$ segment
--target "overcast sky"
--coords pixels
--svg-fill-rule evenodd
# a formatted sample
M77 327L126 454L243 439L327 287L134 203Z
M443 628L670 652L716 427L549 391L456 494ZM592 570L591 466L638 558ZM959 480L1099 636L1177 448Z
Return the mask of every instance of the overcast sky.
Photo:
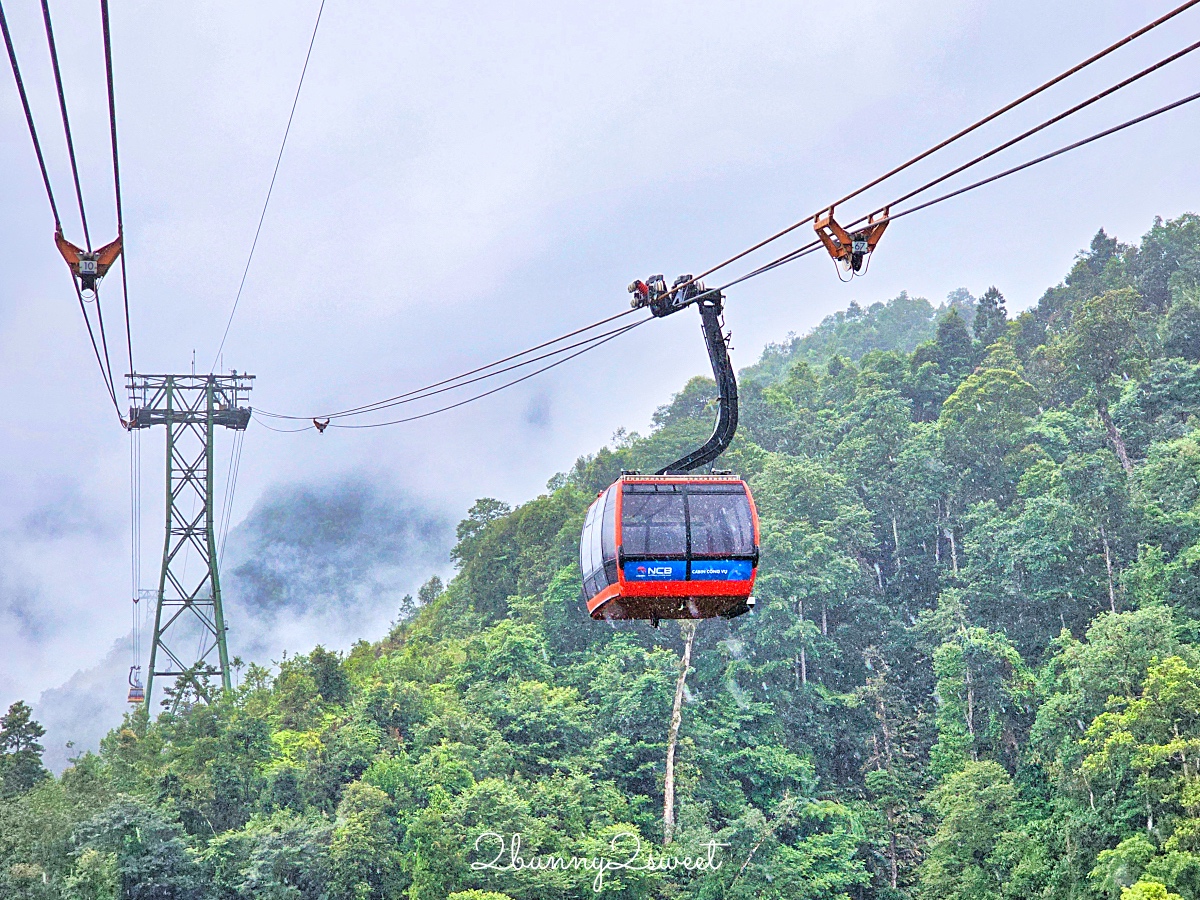
M253 405L300 414L367 402L447 376L627 307L626 284L635 277L697 271L801 217L1163 13L1169 2L987 0L836 4L671 2L414 4L328 0L271 205L222 364L257 375ZM129 440L108 406L67 276L51 241L53 226L11 78L0 75L0 375L8 412L0 418L0 704L35 696L101 660L129 628ZM320 0L172 3L114 0L113 30L135 365L145 373L210 368L239 283ZM853 299L864 305L906 291L940 301L950 289L999 287L1018 310L1060 279L1099 226L1132 242L1153 222L1199 207L1195 145L1200 109L1187 108L891 227L866 277L842 285L827 258L813 256L731 291L726 309L737 366L753 363L766 343L806 330ZM259 496L282 485L367 477L454 519L481 495L520 502L622 427L645 430L653 409L707 365L695 315L658 322L509 392L443 416L378 431L276 434L250 426L232 522L242 521ZM115 234L98 9L93 0L52 3L94 240ZM1196 39L1200 9L1178 19L844 210L854 216ZM81 243L38 8L32 0L5 4L70 238ZM1002 157L1010 164L1197 90L1200 67L1185 59ZM145 435L147 580L161 545L162 434ZM117 321L116 278L105 285L111 323Z

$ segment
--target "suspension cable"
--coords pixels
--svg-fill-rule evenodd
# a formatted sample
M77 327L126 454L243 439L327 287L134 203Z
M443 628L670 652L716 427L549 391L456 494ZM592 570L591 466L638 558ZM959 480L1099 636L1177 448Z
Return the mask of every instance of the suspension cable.
M55 224L56 231L61 231L61 221L48 174L44 158L18 62L3 8L2 0L0 0L0 28L2 32L18 92L37 159L39 168Z
M1104 98L1200 48L1199 40L1066 110L1044 121L1013 138L878 208L871 213L859 217L844 227L853 227L883 213L892 207L918 195L1055 124ZM1190 102L1193 98L1189 97L1168 105L1035 159L900 213L891 214L888 219L895 219L951 198L1032 166ZM820 241L812 241L715 289L724 290L816 251L820 246Z
M1200 99L1200 91L1153 110L968 185L891 215L891 219L899 219L987 185L1082 147ZM433 416L471 403L518 384L600 346L650 321L654 317L647 317L627 326L602 334L600 340L581 341L589 346L514 380L463 400L425 413L384 422L361 424L327 423L331 428L361 429L381 427L409 422ZM812 253L821 248L820 241L813 241L712 290L721 291ZM313 424L296 429L276 429L260 421L261 426L282 433L294 433L314 429ZM544 356L558 355L553 353Z
M973 183L892 215L891 219L898 219L974 190L1106 137L1200 99L1200 91L1114 126L1091 135L1021 164L1015 166Z
M270 431L278 433L291 434L314 430L314 424L310 424L296 428L278 428L267 424L255 415L254 420L256 424ZM259 413L259 409L252 410L255 414Z
M97 289L95 296L95 309L97 314L98 328L100 335L110 393L115 401L116 391L115 383L112 372L111 362L104 324L101 300Z
M244 435L245 430L239 430L234 432L227 471L222 503L218 517L216 533L218 552L218 562L222 557L224 541L226 514L231 503L230 492L233 481L233 473L238 450L238 438Z
M1082 110L1200 48L1200 42L1196 42L1170 55L1083 101L1027 130L1016 137L1011 139L909 192L872 214L876 215L891 206L912 198L953 177ZM556 339L525 351L445 380L370 404L320 416L316 418L336 419L381 410L467 385L558 354L585 343L591 343L590 339L502 369L467 380L467 376L482 372L561 340ZM958 133L940 144L874 180L865 186L850 193L833 205L838 205L856 196L967 134L1092 63L1137 37L1199 2L1200 0L1192 0L1163 17L1053 79ZM892 216L896 218L923 209L970 190L975 189L1071 150L1160 114L1190 101L1191 97L1185 99L1129 121L1053 152L933 200ZM812 241L712 290L721 291L779 267L814 252L820 248L820 241ZM686 283L690 283L727 265L731 262L775 240L779 237L812 220L812 216L773 236L742 253L706 270L699 275L689 277ZM258 410L263 414L274 418L296 420L308 419L308 416L287 416ZM362 426L334 425L334 427L377 427L388 422ZM422 415L396 420L397 423L425 417ZM613 337L625 333L625 329L618 329L611 333ZM492 392L488 392L463 402L471 402ZM867 215L851 224L858 224L868 219ZM570 333L577 334L593 326ZM461 404L456 404L443 409L451 409ZM539 374L544 368L532 374Z
M48 0L42 0L43 19L71 169L86 248L91 253L92 248L73 139ZM108 392L120 419L121 415L117 399L100 300L97 293L96 300L97 320L101 346L103 350L103 361L100 360L100 352L97 348L90 321L87 326ZM86 321L87 315L77 284L76 288Z
M327 423L330 428L361 429L382 427L414 421L443 413L472 403L514 386L556 367L617 338L650 321L654 317L648 317L599 336L580 349L571 354L524 375L496 387L451 404L419 414L389 421L361 424L340 424L336 422ZM278 433L296 433L315 429L313 424L294 429L284 429L276 428L256 419L261 426Z
M1032 128L896 199L873 215L922 193L1053 125L1180 58L1200 48L1200 41L1194 43L1060 113L1046 120ZM526 351L492 364L478 368L462 375L371 404L317 417L335 419L371 412L414 401L473 383L559 354L589 341L584 341L465 381L466 376L486 370L531 351ZM897 218L994 181L1049 159L1188 102L1184 100L1088 138L952 193L893 216ZM820 241L813 241L714 289L722 291L814 252L820 248ZM300 420L308 417L263 413L274 418ZM852 224L858 224L869 217L864 216Z
M326 0L321 0L312 34L287 122L281 144L248 257L234 302L210 371L214 371L220 357L242 295L277 177L312 52Z
M1188 0L1167 13L1031 90L1014 100L971 124L935 145L898 165L887 172L845 195L831 205L835 207L857 197L957 141L1121 48L1196 5L1200 0ZM815 214L806 217L694 276L692 280L699 280L768 245L814 220ZM690 281L674 287L677 289L691 283Z
M1057 149L917 205L890 215L890 220L896 220L931 207L1042 163L1200 99L1200 91L1063 146ZM820 241L813 241L714 289L721 291L810 254L821 248ZM851 227L867 220L869 216L862 216L845 227Z
M140 537L141 500L140 487L141 479L140 430L130 428L130 501L131 523L131 552L132 644L133 670L140 670L141 654L141 636Z
M220 535L218 546L218 564L224 560L225 546L232 520L233 503L235 498L245 433L244 429L235 432L234 447L231 453L230 467L228 471Z
M48 0L42 0L43 18L62 119L79 211L87 250L91 252L92 248L85 210L72 135L52 24Z
M449 378L370 404L341 411L315 416L318 419L338 419L361 414L399 405L442 393L504 373L565 352L616 332L620 329L604 332L517 363L490 372L486 371L589 330L636 312L636 309L630 309L595 323L502 359ZM296 420L309 420L314 416L283 415L256 409L258 413L277 419ZM476 375L482 371L487 374Z
M6 48L45 190L55 224L56 233L62 231L61 219L46 165L45 159L2 3L0 1L0 30L3 34ZM90 343L108 394L120 419L121 414L111 373L111 363L106 368L107 348L103 333L103 322L99 322L105 352L102 356L79 286L72 277L72 282L86 326ZM48 7L43 0L43 10L64 123L82 218L83 206L69 123L58 65Z
M133 362L129 303L128 299L126 266L127 248L123 224L123 210L118 149L116 113L112 57L110 20L108 0L100 0L105 60L110 129L118 236L122 240L121 257L121 280L129 371L131 374L135 371Z
M759 276L816 251L822 247L820 241L813 241L798 248L743 275L721 285L714 290L722 291Z
M562 353L584 344L591 344L597 337L620 336L629 328L617 329L492 372L471 378L467 377L496 367L501 364L590 329L593 325L468 372L382 401L316 417L337 419L385 409L465 386ZM888 207L905 201L985 160L1195 50L1200 48L1200 42L1196 42L1038 125L1033 128L893 201ZM1158 109L972 184L891 216L899 218L1006 177L1190 102L1199 94ZM820 241L812 241L712 290L722 291L817 251L820 247ZM301 420L311 417L275 414L259 410L263 414L277 419ZM335 427L371 427L388 422L361 426L335 425ZM421 416L398 419L395 423L410 421ZM634 310L630 310L602 321L610 321ZM487 396L488 392L463 402L469 402ZM864 216L851 224L859 224L869 217ZM531 374L538 374L550 367L544 367ZM443 409L454 409L458 403Z
M449 405L423 413L390 421L362 424L340 424L336 422L329 423L329 428L362 429L381 427L418 420L449 411L474 402L514 386L556 367L617 338L650 321L654 318L647 317L617 330L613 333L567 356L513 380L481 393Z
M882 214L887 208L912 198L980 163L1116 92L1200 48L1200 40L1188 46L1060 113L1031 128L1019 135L978 156L942 175L906 193L886 206L877 209L869 215Z
M78 284L73 277L72 282L85 323L92 349L108 394L113 404L119 419L123 419L119 404L116 398L114 385L106 375L105 368L90 319L87 313L86 305Z

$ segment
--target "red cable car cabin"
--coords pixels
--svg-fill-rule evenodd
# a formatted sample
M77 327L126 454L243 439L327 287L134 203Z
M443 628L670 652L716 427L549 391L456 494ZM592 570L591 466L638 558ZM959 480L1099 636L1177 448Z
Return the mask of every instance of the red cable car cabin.
M593 619L647 619L656 624L659 619L695 619L736 616L749 611L759 552L759 530L757 513L746 482L729 475L625 475L601 494L588 510L581 540L581 571L588 610Z

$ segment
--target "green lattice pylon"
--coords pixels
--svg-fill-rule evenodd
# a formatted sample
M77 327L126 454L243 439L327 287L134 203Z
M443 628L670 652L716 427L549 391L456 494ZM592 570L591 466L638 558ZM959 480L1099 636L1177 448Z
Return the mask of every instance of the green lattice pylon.
M254 376L234 373L230 375L133 375L126 377L131 399L129 427L138 430L164 424L166 428L166 525L145 694L148 709L156 677L184 678L199 695L207 697L206 678L216 675L224 689L230 688L231 678L219 574L214 501L214 434L216 426L245 431L252 413L246 403Z

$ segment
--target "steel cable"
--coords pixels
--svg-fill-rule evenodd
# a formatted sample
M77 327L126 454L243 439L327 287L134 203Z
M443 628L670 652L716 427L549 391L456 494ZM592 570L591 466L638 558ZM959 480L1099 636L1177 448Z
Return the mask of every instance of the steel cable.
M226 490L223 511L221 531L218 548L218 564L224 560L225 547L232 520L233 504L235 497L245 432L244 428L235 433L234 449L231 454L231 464L227 480Z
M314 430L314 426L311 424L297 428L293 428L283 429L274 427L265 423L255 415L253 421L260 426L274 432L287 434L294 433L298 433L310 430ZM256 415L260 411L254 410Z
M1189 0L1173 10L968 126L936 145L904 162L836 201L833 206L847 202L969 134L1197 4L1200 0ZM910 192L892 203L903 202L972 167L1131 84L1200 47L1197 42L1038 125L1033 128ZM429 389L455 382L548 345L554 341L470 371L462 375L377 402L316 417L335 419L383 409L411 399L420 399ZM768 238L673 287L672 291L697 281L814 220L814 216L809 216ZM813 241L715 289L723 290L814 252L820 247L819 241ZM308 417L282 415L258 411L273 418L300 420ZM461 383L467 384L492 376L486 375ZM496 375L515 367L492 373Z
M279 151L250 250L237 293L210 372L214 371L221 354L242 295L273 191L292 124L324 8L325 0L321 0L299 81L296 90Z
M499 386L457 402L436 409L412 416L381 422L358 424L340 424L336 422L329 423L327 428L362 429L382 427L418 420L443 413L472 403L521 383L571 360L627 333L651 320L651 316L631 324L601 335L595 339L584 342L588 345L565 357ZM256 419L259 425L277 433L297 433L315 429L313 423L293 430L276 428Z
M929 181L894 200L886 206L877 209L869 215L879 215L891 206L906 201L955 176L1078 112L1200 48L1200 40L1188 46L1060 113L1044 121L1011 139L936 178Z
M1200 0L1189 0L1160 17L1051 79L1043 83L1002 107L969 125L937 144L896 166L880 176L852 191L829 206L835 207L857 197L957 141L1121 48L1196 5ZM691 279L696 280L702 279L815 220L815 214L805 217L746 249L705 270ZM691 283L690 281L674 287L677 289Z
M890 215L890 220L899 219L987 185L1052 159L1200 99L1200 91L1146 113L1063 146L1057 149L917 205ZM820 241L813 241L712 290L721 291L819 250L821 246ZM846 226L851 227L867 220L868 216L863 216Z
M56 231L61 231L61 221L48 174L44 158L12 40L5 15L2 2L0 2L0 28L2 32L18 92L37 159L41 175L54 220Z
M1011 147L1174 61L1200 48L1200 42L1196 42L1114 85L1008 141L893 201L886 208L911 198ZM391 407L464 386L561 353L590 340L567 346L524 362L464 381L467 376L486 370L557 342L560 338L542 344L494 363L471 370L464 374L375 403L317 417L333 419L348 417ZM1189 97L1049 153L913 208L890 216L896 219L1000 179L1168 111L1191 101L1195 97ZM821 246L820 241L812 241L741 276L710 290L722 291L817 251ZM268 416L281 419L301 420L311 417L289 416L263 412ZM609 321L633 311L629 310L603 321ZM589 326L567 335L572 336L595 326ZM869 216L863 216L850 225L860 224ZM612 333L614 337L624 333L625 329L618 329ZM335 427L376 427L372 426L337 426ZM418 416L396 421L410 421Z
M1111 135L1192 102L1200 98L1200 91L1114 126L1096 133L1023 163L895 214L890 218L898 219L922 210L981 187Z
M458 408L514 386L565 363L610 341L615 339L652 320L652 317L647 317L615 331L615 332L565 357L511 381L453 404L413 416L382 422L358 424L340 424L331 421L328 428L363 429L388 426L422 419Z
M92 248L85 210L75 152L54 36L48 0L42 0L43 19L64 130L77 200L87 251L91 252Z
M131 374L135 371L133 362L130 315L127 286L127 249L123 224L123 209L118 148L113 69L112 61L110 20L108 0L100 0L105 60L110 129L118 236L122 240L121 255L121 279L129 369Z
M73 139L48 0L42 0L43 21L56 89L81 222L87 250L91 252L92 248ZM112 370L100 299L97 292L96 299L97 323L103 355L102 361L79 287L76 282L76 290L87 325L91 341L106 382L106 386L119 418L121 417Z
M99 350L90 318L87 313L86 305L78 284L73 277L72 282L86 326L90 342L104 382L106 390L113 404L119 419L123 419L118 401L116 399L115 389L110 379L106 377L104 363Z
M259 410L255 411L272 418L289 420L328 419L338 419L373 412L433 396L496 376L560 354L621 331L620 328L594 335L581 341L563 346L544 354L471 378L467 377L502 364L596 327L594 324L495 362L469 371L460 375L437 382L376 403L339 412L310 416L285 415ZM601 321L602 324L633 313L637 309L631 309Z
M100 335L110 392L115 402L116 392L115 382L113 377L110 357L103 317L102 306L97 288L95 295L95 309L97 314L98 328ZM82 291L79 296L82 300Z

